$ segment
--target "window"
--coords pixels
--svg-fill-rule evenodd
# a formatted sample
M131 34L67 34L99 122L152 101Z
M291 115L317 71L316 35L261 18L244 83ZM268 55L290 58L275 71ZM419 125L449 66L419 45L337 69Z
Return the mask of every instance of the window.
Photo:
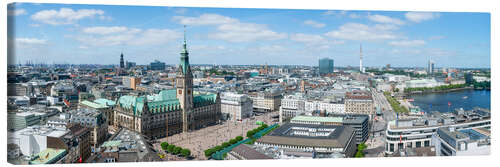
M418 148L421 147L421 141L417 141L416 144L417 149Z
M429 147L430 145L430 141L426 140L428 141L424 141L424 147Z

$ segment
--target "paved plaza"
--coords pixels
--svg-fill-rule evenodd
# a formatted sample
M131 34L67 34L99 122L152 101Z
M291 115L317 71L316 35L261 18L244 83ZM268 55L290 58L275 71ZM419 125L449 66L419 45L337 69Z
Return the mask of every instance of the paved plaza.
M168 142L169 144L173 144L180 147L190 149L191 153L195 160L205 160L207 159L204 154L205 150L222 144L224 142L228 142L229 140L239 136L246 138L247 131L251 130L258 127L260 125L256 125L256 121L262 121L268 125L273 124L272 116L277 115L279 112L273 112L271 113L267 113L251 118L244 119L243 121L233 122L232 121L222 122L221 124L208 127L197 130L196 131L178 134L164 138L160 139L154 145L155 150L161 150L160 143L163 142ZM181 158L167 154L167 158L164 160L185 160L185 158ZM164 152L163 150L158 152Z

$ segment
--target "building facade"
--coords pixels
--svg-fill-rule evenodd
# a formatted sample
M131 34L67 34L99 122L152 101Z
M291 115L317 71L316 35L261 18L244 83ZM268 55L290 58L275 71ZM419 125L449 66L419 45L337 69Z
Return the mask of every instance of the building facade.
M188 52L186 48L186 41L184 40L183 49L181 53L181 60L177 70L175 85L175 89L169 89L161 91L157 94L144 96L121 96L117 102L114 113L114 125L118 127L122 127L139 132L152 139L161 138L175 134L190 131L212 125L218 124L221 117L221 100L218 94L193 92L193 77L189 62Z
M221 95L221 112L224 114L228 115L228 120L237 121L242 120L242 119L251 117L253 114L253 101L248 96L243 94L228 93L224 93L222 94Z
M354 91L352 92L348 92L346 93L345 102L345 112L348 114L362 114L373 115L374 113L374 103L372 97L370 93L366 91Z

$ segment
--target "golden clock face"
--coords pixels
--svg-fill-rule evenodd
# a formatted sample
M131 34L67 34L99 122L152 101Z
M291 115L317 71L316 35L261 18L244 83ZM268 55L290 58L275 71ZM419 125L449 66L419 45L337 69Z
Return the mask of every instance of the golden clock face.
M178 94L182 94L182 90L178 90Z

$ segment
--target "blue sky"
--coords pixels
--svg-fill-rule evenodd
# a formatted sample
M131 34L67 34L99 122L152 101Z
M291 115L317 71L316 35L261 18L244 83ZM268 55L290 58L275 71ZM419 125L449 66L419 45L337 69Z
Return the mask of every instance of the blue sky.
M319 58L328 57L334 59L336 66L359 66L359 45L363 46L364 65L378 67L387 65L403 67L425 67L430 57L438 67L490 67L490 13L454 13L362 11L311 10L255 9L157 7L136 6L76 5L15 3L8 6L9 27L8 41L14 46L15 63L29 61L50 63L99 64L118 64L119 56L123 50L125 60L147 65L156 59L171 64L177 64L182 44L183 32L183 25L187 25L188 50L193 64L276 64L317 65Z

